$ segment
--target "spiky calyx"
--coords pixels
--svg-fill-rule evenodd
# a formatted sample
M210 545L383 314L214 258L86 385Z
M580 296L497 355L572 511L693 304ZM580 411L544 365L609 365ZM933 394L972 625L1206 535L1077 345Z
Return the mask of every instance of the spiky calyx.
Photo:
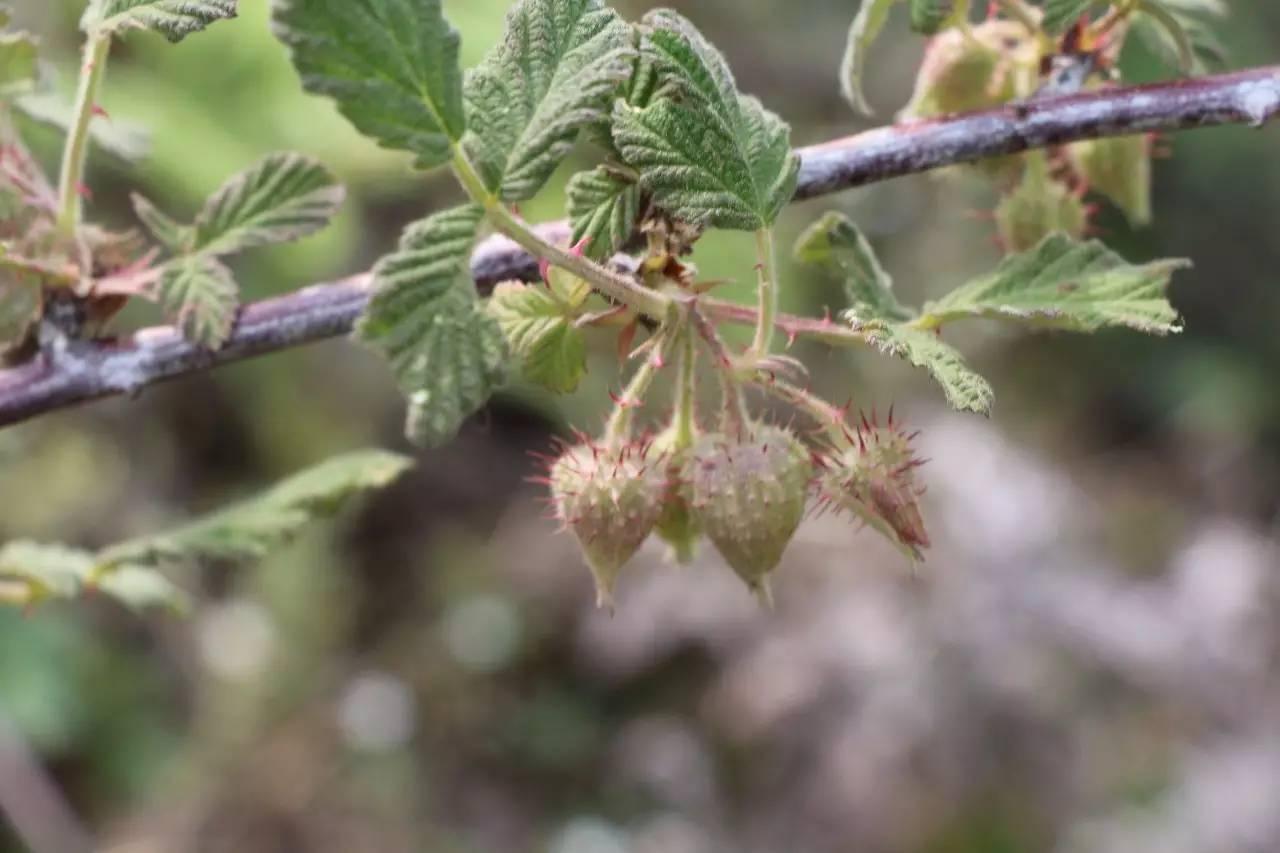
M718 433L703 436L693 448L689 471L693 515L729 565L757 593L768 598L767 576L777 565L803 518L814 468L809 451L790 431L772 425L752 424L745 431L745 439L737 440Z
M630 443L616 447L607 447L587 442L568 448L551 466L549 480L557 516L574 534L596 581L598 605L612 605L612 592L620 570L638 550L653 529L661 514L668 483L664 456L647 443Z
M862 416L856 425L849 428L820 455L819 500L821 505L851 512L887 537L914 559L921 559L921 550L931 544L917 503L924 489L916 483L915 470L924 462L914 454L911 442L915 434L906 434L890 415L886 424Z

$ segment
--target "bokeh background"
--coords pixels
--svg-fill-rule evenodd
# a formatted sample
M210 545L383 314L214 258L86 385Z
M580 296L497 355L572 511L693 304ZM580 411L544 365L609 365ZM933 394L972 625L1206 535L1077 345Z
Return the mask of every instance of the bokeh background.
M448 450L421 454L411 475L253 569L179 578L201 601L190 619L132 615L98 600L0 616L0 851L170 853L174 851L543 851L567 853L1162 851L1280 851L1280 392L1280 169L1276 132L1234 128L1171 137L1156 170L1156 226L1135 233L1111 210L1100 215L1098 232L1133 261L1178 254L1197 263L1172 288L1188 327L1180 337L1032 335L981 323L957 329L953 337L998 389L991 420L948 413L929 381L886 359L806 348L817 385L835 397L896 410L921 430L933 551L917 572L874 536L829 516L806 523L776 578L777 608L763 612L712 551L680 569L652 542L621 582L617 614L600 613L573 544L544 519L530 457L572 426L598 427L618 368L604 340L582 391L559 402L518 386L498 396ZM96 546L179 521L339 451L372 444L409 451L400 435L401 406L387 370L359 347L339 339L49 417L0 434L0 536ZM351 189L335 227L300 245L255 253L238 267L250 298L364 270L410 221L456 198L445 177L410 174L405 160L357 137L326 102L306 97L268 29L265 0L242 0L243 16L178 45L137 33L115 48L103 102L116 128L146 127L152 152L140 166L94 160L92 215L126 227L131 188L187 215L225 177L273 149L299 149L326 160ZM854 3L840 1L690 0L672 3L722 44L743 85L792 122L798 145L867 127L839 98L834 76ZM989 193L979 184L920 176L794 207L781 226L787 240L824 208L842 208L870 234L905 297L919 302L995 264ZM883 121L907 100L923 44L896 20L872 57L869 91ZM1234 67L1280 58L1280 4L1236 2L1223 34ZM17 13L74 85L80 0L17 0ZM444 0L472 63L497 39L506 0ZM713 236L695 258L707 275L750 279L751 249L741 238ZM817 312L839 300L835 283L793 268L785 279L790 308ZM560 216L562 181L523 211L533 220ZM1135 52L1126 71L1145 80L1163 72Z

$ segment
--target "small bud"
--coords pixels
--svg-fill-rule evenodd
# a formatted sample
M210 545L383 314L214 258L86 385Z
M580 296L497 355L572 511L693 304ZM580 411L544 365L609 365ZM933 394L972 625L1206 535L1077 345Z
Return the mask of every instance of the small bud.
M705 436L694 446L690 468L690 490L694 516L729 565L755 592L768 599L766 576L777 566L785 549L795 533L804 515L813 466L808 449L788 430L760 424L749 427L747 440L738 441L717 433Z
M993 107L1019 97L1030 95L1036 81L1034 76L1019 71L1034 62L1037 49L1035 41L1022 25L1011 21L991 20L964 31L959 28L949 29L931 40L918 74L912 99L900 116L905 119L923 118Z
M915 456L908 437L896 424L881 425L864 417L860 424L822 454L819 481L820 500L824 505L851 512L890 539L914 559L921 559L921 548L927 548L930 543L919 508L918 499L923 490L916 484L915 471L923 462Z
M653 529L662 511L667 484L665 459L648 445L632 443L615 449L582 443L571 447L552 464L549 478L557 517L575 534L596 582L599 606L611 606L612 591L619 571L638 550Z

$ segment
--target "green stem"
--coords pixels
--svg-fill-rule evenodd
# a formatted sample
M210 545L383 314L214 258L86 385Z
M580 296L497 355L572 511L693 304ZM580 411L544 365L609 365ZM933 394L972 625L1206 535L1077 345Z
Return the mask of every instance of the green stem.
M634 374L618 401L605 429L604 440L606 448L614 448L630 440L635 410L640 406L658 372L665 364L673 340L683 335L680 328L665 327L657 332L654 348Z
M775 317L774 326L790 338L808 338L839 347L866 346L867 340L863 333L828 319L818 319L780 313ZM759 320L759 311L749 306L704 296L699 298L699 307L705 317L715 322L755 326Z
M495 228L535 256L570 272L589 283L598 291L615 301L661 322L667 321L671 300L659 293L646 289L632 279L595 263L587 258L546 241L511 211L492 193L487 189L464 151L455 143L452 164L456 176L472 200L483 207L488 218Z
M723 399L722 428L725 433L740 438L744 436L746 423L748 419L747 412L741 391L741 385L735 361L715 327L696 308L690 311L690 319L712 355L713 362L721 378L722 394Z
M676 385L673 424L675 431L672 449L677 451L685 449L692 445L695 435L696 381L695 376L697 355L694 336L686 325L680 337L680 362Z
M843 428L846 418L846 412L809 391L782 380L771 378L759 378L755 383L771 394L804 411L835 439L843 436Z
M779 300L776 278L776 267L773 235L771 228L757 230L755 236L757 259L758 297L758 317L752 351L757 358L767 355L772 343Z
M60 233L67 238L73 237L80 223L82 209L81 196L89 144L89 131L107 63L111 39L109 34L98 33L90 36L84 48L84 63L81 70L72 119L61 162L57 226Z

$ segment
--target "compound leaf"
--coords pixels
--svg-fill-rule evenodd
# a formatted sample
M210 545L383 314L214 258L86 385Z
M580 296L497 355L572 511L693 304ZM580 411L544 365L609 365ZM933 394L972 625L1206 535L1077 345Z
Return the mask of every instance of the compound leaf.
M81 28L87 33L112 33L134 28L149 29L160 33L173 42L178 42L191 33L202 30L217 20L236 17L238 0L92 0L81 20Z
M939 338L936 332L905 324L874 324L863 326L854 323L855 327L864 333L868 342L885 354L903 359L915 366L925 369L941 386L950 405L956 409L989 414L994 398L994 393L989 383L968 366L959 352Z
M607 258L621 248L633 234L640 211L641 191L636 183L604 167L598 167L592 170L578 173L570 181L567 188L568 209L573 231L572 242L576 245L587 239L584 253L594 259Z
M1133 266L1098 241L1076 242L1061 234L1053 234L1030 251L1008 257L991 274L964 285L939 300L925 306L924 314L933 325L965 317L987 317L1016 320L1038 326L1078 332L1091 332L1110 327L1124 327L1160 336L1179 331L1178 314L1167 299L1167 288L1173 272L1191 266L1187 260L1169 259Z
M229 269L214 256L199 254L178 257L171 260L162 269L159 286L159 297L162 306L181 328L187 340L210 349L218 349L226 342L233 326L239 302L238 287Z
M468 274L468 258L483 211L475 206L465 206L433 215L409 227L402 237L398 251L382 259L374 269L374 291L368 307L356 326L356 337L386 356L409 402L408 435L413 440L433 447L453 438L464 419L479 409L504 378L507 359L506 339L495 321L481 308Z
M295 153L270 154L256 165L229 180L208 199L195 221L194 250L216 255L228 254L259 246L299 239L324 227L335 214L344 197L344 190L331 173L317 160Z
M829 212L804 232L797 242L795 254L798 261L819 265L841 278L850 306L848 316L856 322L864 323L876 320L899 321L911 319L915 313L900 303L892 291L892 279L880 264L874 251L858 227L846 216L837 212Z
M863 0L850 28L840 70L841 93L856 111L870 116L873 112L866 99L863 88L863 82L867 52L882 30L891 8L898 0Z
M524 378L557 393L569 393L575 390L586 372L586 352L584 335L574 325L566 306L548 288L516 282L504 282L497 286L489 303L489 312L498 322L514 354L521 359Z
M319 518L332 515L351 498L386 486L411 466L409 458L381 450L365 450L334 457L285 480L261 494L168 533L129 541L103 551L98 561L108 569L100 574L108 578L118 564L151 565L181 565L205 562L242 563L264 557L267 553L292 541L304 527Z
M150 200L138 193L132 193L130 197L135 214L153 238L171 252L178 253L184 252L194 239L194 228L181 224L156 207Z
M570 150L580 129L607 117L609 99L631 75L636 52L630 27L600 0L520 0L507 15L505 37L466 78L465 89L469 130L466 147L489 189L508 201L522 201L535 195Z
M101 562L93 553L58 545L49 545L19 540L0 547L0 600L26 606L34 605L50 599L75 598L94 590L103 593L136 610L157 607L182 612L188 609L189 601L185 593L156 571L132 564L122 565L109 572L100 572Z
M420 168L431 168L451 160L451 143L461 140L466 123L462 92L462 75L458 63L459 36L444 18L440 0L273 0L273 31L288 46L306 91L334 98L342 114L360 131L386 147L413 152Z
M663 78L652 104L640 109L618 100L614 109L614 141L627 163L639 171L641 187L652 194L657 204L681 220L700 225L753 231L770 226L794 193L799 161L790 147L790 128L755 99L738 93L731 72L721 56L689 22L674 12L662 10L644 18L650 29L643 46Z

